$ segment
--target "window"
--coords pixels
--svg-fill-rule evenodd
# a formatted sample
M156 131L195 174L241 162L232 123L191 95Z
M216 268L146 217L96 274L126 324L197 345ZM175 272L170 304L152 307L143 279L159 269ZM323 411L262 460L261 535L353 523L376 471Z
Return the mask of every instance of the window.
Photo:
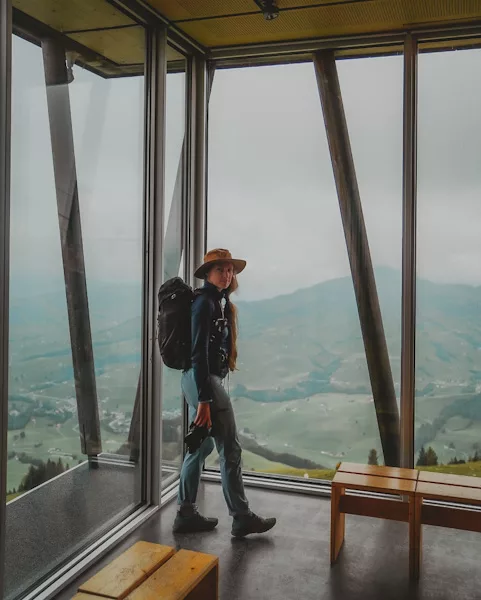
M381 464L382 452L349 264L316 80L312 64L221 70L215 76L209 108L209 162L208 247L228 247L236 255L247 260L249 266L239 279L240 289L234 300L239 307L239 371L231 376L229 384L244 452L244 470L329 479L337 462L344 460L367 462L371 449L376 449ZM402 122L393 124L394 139L383 138L383 126L398 117L402 99L402 58L338 64L356 162L364 158L358 169L362 200L366 210L367 229L373 240L373 254L394 371L399 384L399 347L400 291L390 288L393 279L399 285L402 147L400 134ZM384 155L389 170L382 178L376 177L376 157ZM368 119L376 119L370 130L369 148L364 147ZM374 215L381 210L387 226L375 222ZM371 104L373 94L372 85L379 97L375 105ZM389 78L379 85L378 78L387 73ZM367 76L369 84L359 85L362 78ZM210 465L216 465L216 458L211 456Z
M11 199L11 282L7 520L6 541L6 598L16 597L125 517L141 502L141 458L138 453L139 439L134 444L131 430L140 371L142 278L144 85L143 76L112 78L95 74L83 66L83 57L77 57L69 81L46 85L44 66L48 77L54 63L61 71L65 61L65 49L51 45L46 60L41 48L15 36L13 46L12 182ZM129 35L137 31L143 57L143 29L130 28ZM117 11L109 6L113 19Z
M480 49L419 55L419 88L417 270L415 452L418 466L430 468L443 465L442 470L455 473L479 475L481 468L480 458L481 438L479 424L481 417L481 333L480 288L481 280L479 223L481 219L480 191L481 187L481 118L478 107L481 96Z
M164 280L177 276L184 277L183 244L183 226L185 185L184 187L185 127L185 58L169 46L169 51L172 61L177 58L176 62L167 63L177 68L169 69L167 76L166 115L166 146L164 240ZM181 373L163 366L163 380L162 409L163 413L162 452L163 488L178 476L183 456L183 400L180 383Z

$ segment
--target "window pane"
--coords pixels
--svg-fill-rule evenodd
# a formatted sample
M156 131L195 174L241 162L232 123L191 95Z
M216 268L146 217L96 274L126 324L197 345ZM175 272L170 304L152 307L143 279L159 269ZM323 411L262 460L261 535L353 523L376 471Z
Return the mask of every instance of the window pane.
M165 169L164 270L164 280L177 276L184 277L182 226L184 187L183 183L184 169L185 112L185 59L181 64L184 71L167 73L166 118L166 165ZM182 406L183 402L180 383L181 372L169 368L163 365L163 390L162 400L163 422L162 455L163 487L172 482L178 474L182 460L183 443L182 424L183 417ZM180 62L177 61L177 70Z
M403 78L403 56L392 56L338 61L337 65L349 133L376 284L397 404L399 411L401 358L402 243L402 226ZM377 456L380 465L384 459L378 430L367 455Z
M481 327L480 294L481 275L479 223L481 219L480 191L481 187L481 117L478 106L481 96L481 50L461 51L419 55L418 239L417 272L416 381L416 461L422 466L444 465L437 470L478 476L481 470L480 453L481 395Z
M339 460L367 462L370 449L375 448L383 459L349 264L316 80L312 64L224 70L215 74L209 110L209 168L208 247L229 247L234 254L249 261L246 271L239 277L240 288L235 300L239 309L239 371L231 375L229 384L244 450L244 469L300 476L328 477ZM385 123L393 116L383 108L383 102L399 94L398 106L402 99L399 67L374 62L339 66L356 161L365 151L366 120L375 115L373 146L379 141ZM361 194L366 203L367 229L375 239L373 262L385 271L385 280L398 280L400 237L391 239L392 231L400 232L400 163L390 168L398 177L392 184L387 176L379 182L373 154L359 166ZM389 306L381 299L386 321L390 317L392 357L399 343L399 296L387 286L382 288L395 297ZM392 70L388 80L375 88L380 98L374 109L369 106L372 92L360 88L360 81L367 76L366 88L376 83L380 74ZM373 222L373 215L388 196L389 233ZM402 148L391 149L399 139L389 140L388 161L399 159Z
M42 49L15 36L13 44L11 282L8 465L6 556L6 598L14 598L121 520L141 502L141 463L138 453L139 440L130 435L140 371L141 337L143 182L143 77L104 78L82 67L83 57L77 56L70 81L46 87ZM57 49L62 66L64 50ZM116 11L109 6L107 14L115 16Z

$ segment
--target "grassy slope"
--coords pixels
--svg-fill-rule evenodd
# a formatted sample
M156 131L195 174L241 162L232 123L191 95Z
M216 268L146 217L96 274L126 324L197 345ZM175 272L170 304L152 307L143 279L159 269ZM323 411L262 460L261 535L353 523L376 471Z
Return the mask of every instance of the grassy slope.
M481 462L473 462L469 463L456 465L444 465L429 467L422 467L418 470L470 476L477 477L481 477ZM275 469L269 472L276 474L280 474L295 477L300 477L304 478L306 473L308 474L309 478L331 480L334 476L336 470L312 470L296 469L283 467L279 469Z

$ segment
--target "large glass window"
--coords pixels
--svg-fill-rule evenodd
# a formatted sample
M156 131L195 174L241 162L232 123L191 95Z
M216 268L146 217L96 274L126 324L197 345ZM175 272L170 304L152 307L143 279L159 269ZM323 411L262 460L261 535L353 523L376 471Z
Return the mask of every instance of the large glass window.
M10 344L6 556L6 598L16 597L73 554L113 526L141 502L141 457L138 452L139 442L131 432L140 370L141 341L144 89L143 76L110 78L113 62L97 63L99 70L109 65L101 75L86 67L83 56L67 54L67 78L59 75L66 60L63 48L51 45L47 55L41 48L15 36L13 43ZM113 26L126 18L110 6L104 12L99 2L100 14L111 16ZM143 64L144 30L132 27L128 36L138 39ZM142 64L118 66L119 74L142 73ZM117 32L112 32L107 53L112 52Z
M402 157L403 148L402 133L403 111L403 56L391 56L337 61L337 66L364 217L384 330L398 409L400 401L401 342L402 252ZM382 464L383 458L380 435L377 431L372 445L365 457L359 456L359 463L368 460Z
M164 257L164 280L177 276L184 277L183 242L183 228L185 187L184 182L185 170L184 166L185 154L185 58L169 46L168 55L169 70L167 75L166 112L166 155L165 178ZM163 364L162 393L163 430L162 445L162 464L163 478L162 483L164 487L173 481L178 474L182 460L183 442L183 401L180 383L181 372L170 369Z
M417 268L416 376L415 447L417 464L422 468L479 476L481 472L481 287L481 238L478 231L481 218L481 115L479 109L481 94L480 49L419 55L419 88Z
M249 261L246 271L239 277L240 289L234 300L239 307L239 369L228 382L244 450L244 469L298 476L328 478L340 460L383 462L381 445L329 151L313 64L222 70L215 75L209 109L209 162L208 247L229 247L234 254ZM402 58L353 61L338 66L373 257L395 380L399 387L400 259L402 146L401 142ZM378 158L385 167L381 177L378 171ZM216 457L211 456L209 465L216 465Z

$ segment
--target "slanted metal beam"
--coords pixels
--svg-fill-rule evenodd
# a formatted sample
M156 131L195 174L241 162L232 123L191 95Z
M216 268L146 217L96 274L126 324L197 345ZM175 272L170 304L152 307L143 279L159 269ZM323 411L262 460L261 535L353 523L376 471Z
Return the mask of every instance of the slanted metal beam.
M179 271L182 257L183 245L184 221L183 223L184 172L185 136L184 136L176 177L164 241L164 281L179 275Z
M201 263L206 250L207 212L206 191L206 131L207 117L206 113L207 105L206 81L207 77L207 67L206 58L196 55L193 60L193 81L194 120L193 125L194 129L193 158L194 181L193 194L193 229L192 233L193 249L193 264L194 268Z
M416 313L416 237L417 173L417 42L409 34L405 40L404 59L404 94L403 135L404 139L403 150L403 249L402 280L401 393L401 466L411 469L414 465L415 447L414 417L415 409L415 335Z
M185 211L184 207L185 193L185 168L186 136L185 133L180 157L177 172L166 232L164 246L164 276L165 280L178 275L183 251L185 246ZM204 117L204 136L203 140L205 157L204 162L204 176L202 184L204 187L204 196L206 199L207 193L207 177L206 173L207 165L207 114ZM212 88L215 71L215 65L209 64L207 68L206 87L207 105L209 101ZM206 231L203 237L206 238ZM200 110L203 110L203 104ZM197 100L195 99L194 106Z
M76 393L81 446L81 451L89 456L98 455L102 450L94 362L88 302L76 169L66 61L64 48L54 40L46 39L42 44L55 181L62 253Z
M7 447L8 415L8 381L9 331L9 264L10 194L11 92L11 64L12 58L11 45L12 25L10 0L0 0L0 598L3 598L4 590L5 541L6 531L6 503L7 461L8 451Z
M400 450L399 414L386 341L364 219L340 88L334 53L330 51L321 51L313 55L316 74L335 180L360 321L383 452L385 464L391 466L399 466Z

